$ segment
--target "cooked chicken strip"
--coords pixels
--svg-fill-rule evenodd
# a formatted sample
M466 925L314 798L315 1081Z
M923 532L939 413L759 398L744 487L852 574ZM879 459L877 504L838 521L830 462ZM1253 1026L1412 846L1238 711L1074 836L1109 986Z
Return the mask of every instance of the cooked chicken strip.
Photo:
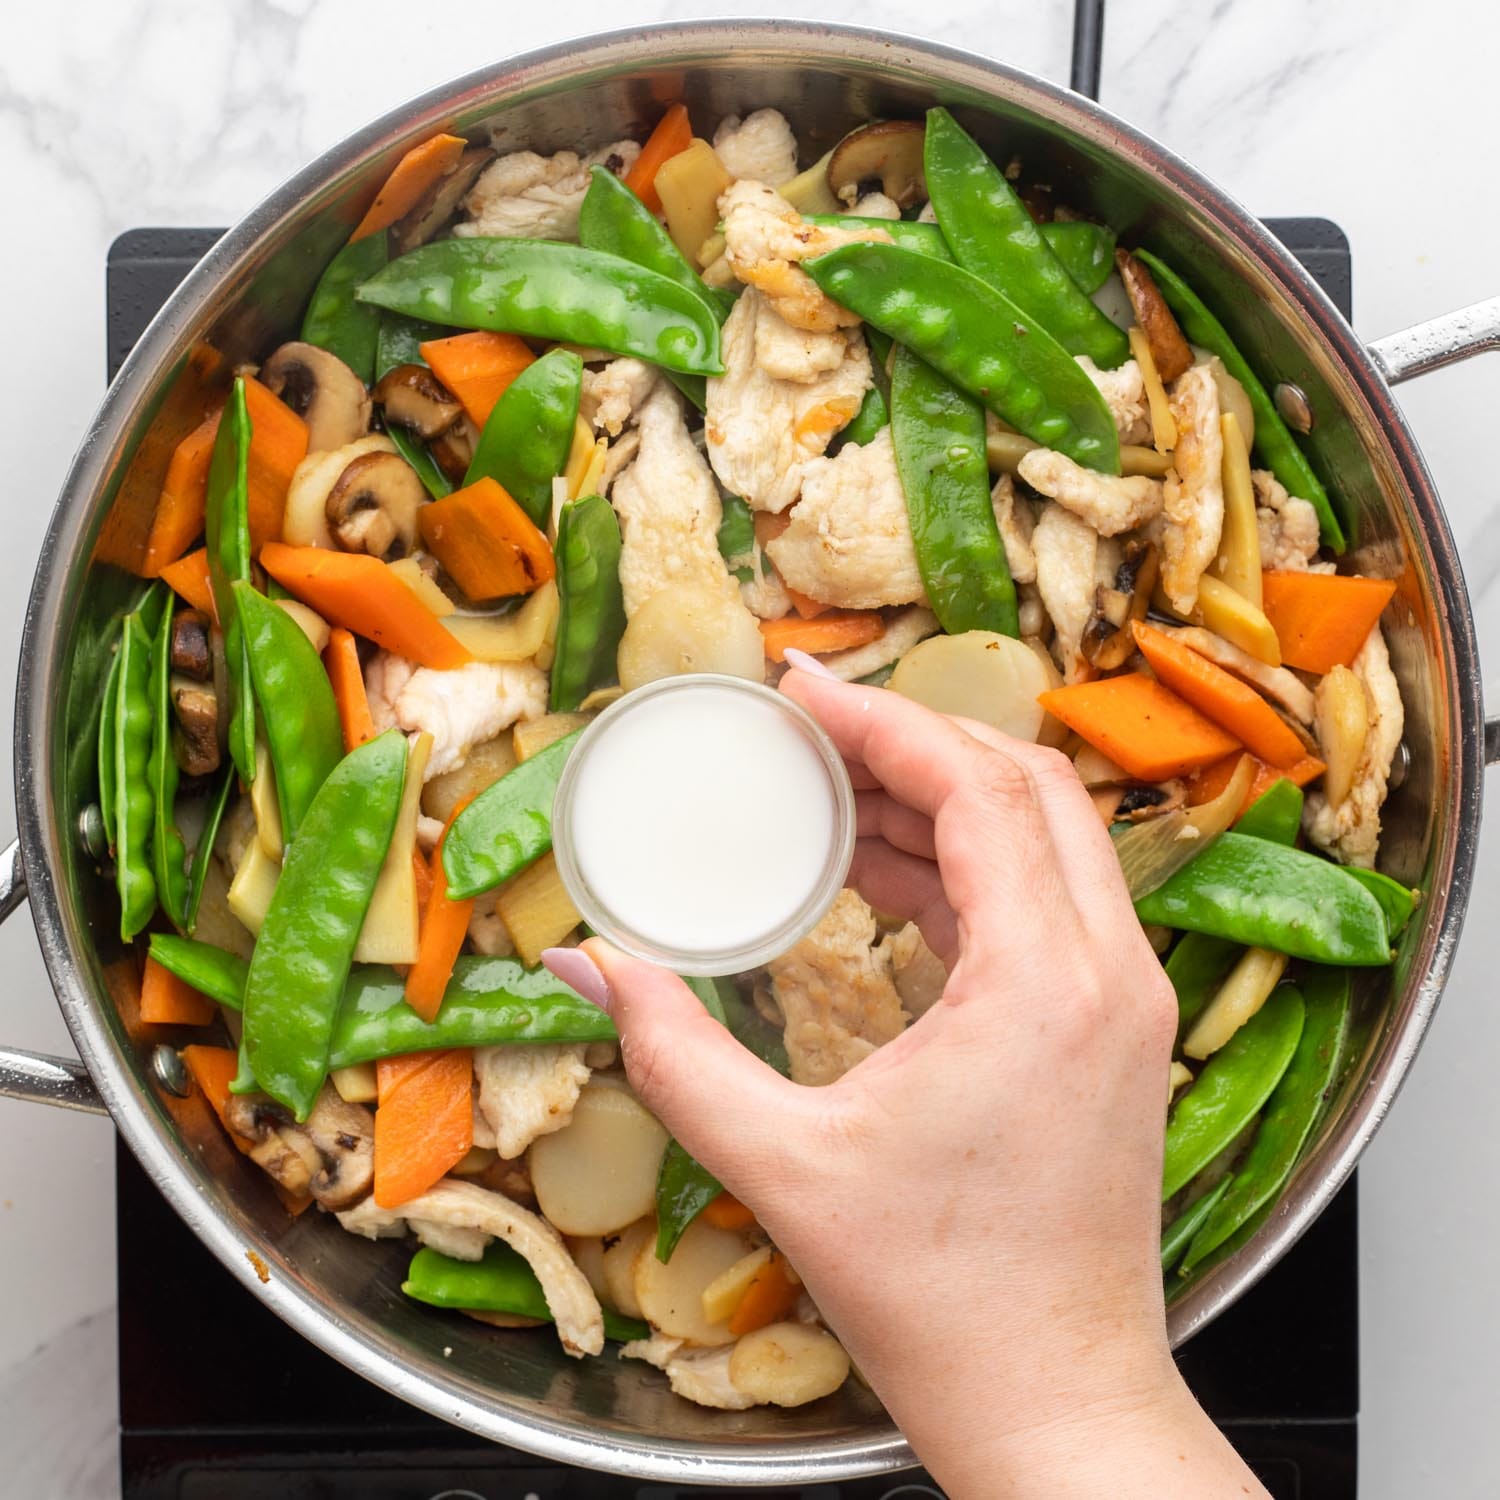
M1162 629L1170 636L1253 686L1282 706L1291 716L1304 725L1312 725L1315 711L1314 695L1296 675L1284 667L1270 667L1218 635L1200 627L1178 627L1163 625Z
M1162 587L1176 612L1188 615L1196 605L1199 579L1215 559L1221 539L1224 511L1222 483L1222 445L1217 388L1207 366L1193 366L1174 383L1169 404L1178 429L1178 440L1164 488Z
M819 657L821 664L843 681L855 681L893 664L920 641L936 633L939 628L937 618L927 607L914 605L888 618L884 635L869 644Z
M1067 682L1076 681L1082 668L1081 641L1094 609L1100 539L1092 527L1061 505L1050 503L1042 507L1032 537L1036 568L1036 582L1042 602L1054 626L1053 654Z
M744 291L723 327L721 350L726 374L708 379L704 442L715 474L728 492L741 495L753 509L782 512L798 498L806 465L823 454L836 431L854 416L873 380L869 355L862 335L853 330L833 336L844 344L841 362L833 370L820 370L816 348L805 366L793 370L783 358L777 362L784 374L775 377L758 363L759 329L763 321L779 327L774 343L783 356L791 346L781 332L794 335L757 290Z
M894 983L891 953L875 945L877 932L873 911L856 892L846 888L810 934L767 966L775 996L785 1021L785 1040L794 1082L816 1086L833 1082L882 1045L900 1034L908 1021Z
M1023 455L1018 466L1019 476L1035 490L1064 506L1092 526L1101 536L1115 536L1146 524L1161 512L1163 501L1163 482L1144 476L1113 476L1085 468L1058 452L1038 448Z
M884 938L882 945L892 958L894 983L905 1009L915 1019L926 1013L942 996L948 977L945 966L927 944L916 924L909 921L904 928Z
M1132 359L1111 370L1101 370L1088 356L1076 356L1076 361L1100 391L1115 422L1119 439L1122 443L1149 444L1152 439L1149 409L1142 373L1136 361Z
M764 314L755 320L755 362L770 378L806 384L841 367L849 350L849 335L844 331L814 332L793 326L780 316Z
M477 1048L474 1055L478 1107L494 1132L496 1149L506 1159L518 1158L534 1140L568 1126L582 1087L591 1074L584 1059L588 1044L514 1044Z
M751 564L753 575L751 579L740 584L740 597L747 609L758 618L764 620L781 619L791 612L793 605L784 585L770 566L762 566L758 561Z
M764 182L736 181L720 197L719 210L724 226L727 264L739 281L762 290L782 317L798 328L819 332L858 325L859 317L828 298L798 264L847 243L873 241L890 243L890 235L882 229L836 229L807 224L797 210Z
M478 1230L425 1219L404 1217L405 1209L391 1210L380 1208L371 1196L353 1208L337 1213L336 1218L346 1231L373 1240L399 1238L410 1232L424 1245L457 1260L479 1262L494 1236Z
M1353 671L1365 687L1370 716L1369 730L1349 794L1337 807L1331 807L1321 789L1308 793L1302 822L1310 841L1345 864L1373 870L1381 828L1380 812L1387 794L1391 768L1404 731L1404 710L1398 683L1391 668L1385 640L1378 624L1372 631L1353 662Z
M1017 495L1012 475L1002 474L993 487L991 494L992 503L1012 579L1017 585L1034 582L1036 577L1036 561L1032 545L1032 538L1036 518L1030 500Z
M925 601L926 595L916 558L904 491L897 471L891 429L887 425L866 445L849 444L834 459L818 458L805 464L800 499L790 512L790 523L782 534L768 542L766 551L787 586L836 607L863 609Z
M743 118L732 114L721 121L714 133L712 145L724 167L733 177L778 186L797 175L797 142L785 117L775 109L761 108Z
M611 499L620 521L623 547L619 571L627 615L634 615L652 595L668 584L695 583L737 599L737 585L718 549L717 536L723 509L712 473L688 433L677 393L664 381L657 386L637 415L640 445L636 459L614 482Z
M585 369L582 378L579 413L595 430L615 439L632 420L654 390L660 377L656 369L637 359L622 356L597 369Z
M641 151L638 142L621 140L583 157L566 150L547 158L530 151L511 152L496 159L480 176L463 201L470 218L453 226L456 237L519 237L558 240L577 240L579 211L590 182L590 167L602 163L618 174L627 171Z
M375 730L397 727L408 733L426 730L435 738L423 780L428 780L462 765L474 746L488 741L519 720L529 720L547 712L548 676L530 663L472 663L450 670L416 667L411 661L382 651L369 662L364 675Z
M506 927L495 906L497 890L481 894L475 901L468 926L468 935L477 952L489 956L509 956L514 953L514 944Z
M1333 562L1319 563L1316 559L1320 543L1320 527L1316 510L1309 501L1291 496L1269 471L1257 470L1252 472L1262 567L1274 570L1328 573L1335 571Z
M426 1192L402 1204L395 1217L407 1220L422 1220L468 1229L501 1239L527 1260L539 1281L565 1351L572 1355L599 1354L603 1347L603 1319L599 1301L555 1230L543 1220L496 1192L447 1177ZM345 1222L351 1215L339 1215L341 1223Z

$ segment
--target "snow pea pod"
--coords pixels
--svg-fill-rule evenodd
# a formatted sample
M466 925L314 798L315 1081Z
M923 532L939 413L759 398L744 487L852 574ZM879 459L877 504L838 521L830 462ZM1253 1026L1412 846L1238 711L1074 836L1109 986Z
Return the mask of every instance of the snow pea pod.
M1291 1062L1270 1097L1250 1149L1223 1196L1194 1234L1179 1271L1186 1275L1241 1228L1260 1209L1271 1202L1287 1180L1337 1080L1349 1032L1351 985L1348 971L1313 969L1304 978L1305 1022Z
M577 353L556 347L528 366L508 386L486 422L463 482L465 487L486 476L494 479L516 500L539 528L545 528L551 511L553 479L564 471L577 423L583 368Z
M540 1283L525 1258L502 1241L492 1241L478 1262L456 1260L425 1246L414 1254L402 1292L414 1300L440 1308L508 1313L545 1322L554 1321ZM649 1325L605 1308L603 1314L605 1337L618 1342L629 1342L650 1337Z
M184 929L190 936L195 930L209 865L211 861L219 829L229 801L237 786L237 777L232 762L223 768L219 785L215 793L193 854L189 870Z
M392 369L404 364L427 365L420 353L421 343L444 336L451 331L439 325L423 323L386 310L379 315L376 348L374 377L377 382ZM386 434L415 471L431 497L438 500L453 492L452 484L433 458L426 444L407 429L393 423L387 426Z
M351 751L324 781L286 850L281 873L255 946L245 988L244 1039L250 1063L259 1086L305 1120L313 1107L327 1070L333 1027L350 969L352 955L396 821L406 771L407 745L398 731L391 729Z
M656 1189L656 1208L658 1231L655 1249L657 1260L667 1263L686 1229L723 1190L722 1184L673 1138L663 1153Z
M1170 1271L1184 1253L1195 1235L1229 1187L1230 1178L1225 1177L1211 1190L1189 1207L1163 1231L1160 1246L1161 1265L1163 1272Z
M216 1002L238 1011L243 1009L245 983L249 972L249 962L238 955L208 943L171 934L153 933L150 937L150 955L161 966Z
M1104 369L1120 365L1130 356L1126 334L1112 322L1073 281L1004 175L943 107L928 110L924 140L924 176L939 226L957 262L1009 297L1072 354L1088 356Z
M717 543L721 556L728 562L750 555L754 547L754 526L753 515L747 503L738 496L728 495L723 498L721 522L717 534Z
M1406 927L1418 904L1419 892L1377 871L1343 865L1344 873L1353 878L1374 896L1384 913L1390 937L1394 941Z
M1322 541L1336 553L1343 553L1348 543L1329 496L1266 389L1237 348L1227 331L1198 295L1176 272L1147 250L1137 249L1134 253L1150 270L1154 281L1177 318L1187 339L1219 357L1245 390L1255 416L1255 451L1290 494L1309 500L1318 514Z
M970 271L895 245L855 242L803 263L803 267L828 295L904 345L951 381L1034 441L1066 454L1082 465L1107 473L1119 473L1119 443L1114 421L1098 389L1057 340L1006 296Z
M224 642L230 686L231 713L228 738L231 758L243 781L255 779L255 709L250 661L231 588L235 581L251 581L251 545L248 520L248 454L251 438L251 424L246 404L243 378L236 377L219 425L211 459L206 492L206 535L210 578L218 619L224 623Z
M152 641L138 613L132 613L123 620L114 727L114 756L117 805L115 835L116 881L121 907L120 938L128 943L149 921L157 906L156 884L152 866L151 835L155 807L149 772L153 733L153 719L150 692Z
M854 230L881 230L886 232L894 244L940 260L953 262L954 256L938 225L931 222L892 220L874 216L828 214L804 216L807 222L821 227Z
M617 651L626 622L619 572L622 543L618 520L608 501L595 494L565 505L560 513L555 551L560 602L555 656L551 671L549 708L554 712L575 711L593 688L614 680Z
M301 330L301 340L327 350L345 363L367 386L374 383L380 311L355 299L356 288L380 270L388 261L387 231L383 230L346 244L327 265L311 297Z
M562 767L583 730L564 736L517 766L484 791L455 819L442 843L443 865L450 899L463 899L480 894L523 870L551 848L551 809Z
M877 386L872 386L866 393L855 416L839 435L842 444L865 445L880 433L889 423L889 413L885 400Z
M980 628L1019 637L1016 596L990 498L983 412L979 406L903 345L897 351L891 386L893 438L918 564L932 607L945 631L952 634Z
M1301 789L1287 778L1281 778L1263 793L1240 817L1234 825L1234 831L1243 835L1262 838L1287 847L1294 845L1300 828L1304 799Z
M148 773L155 810L151 840L151 855L158 900L169 920L179 928L185 927L188 888L185 845L175 822L175 804L180 772L172 748L173 715L170 692L170 656L174 601L169 594L152 647L148 686L152 720L152 734Z
M1195 1081L1174 1106L1166 1127L1162 1202L1174 1196L1205 1166L1228 1147L1264 1105L1290 1064L1304 1026L1304 1001L1298 989L1285 984L1272 993L1260 1010L1210 1057Z
M1135 903L1142 924L1179 928L1338 966L1389 964L1392 954L1385 918L1378 900L1339 866L1309 854L1234 832L1226 832L1155 890Z
M117 644L104 683L97 742L98 804L108 846L113 849L115 843L116 803L115 746L116 716L121 659Z
M1081 291L1089 295L1097 292L1114 270L1115 233L1109 227L1082 220L1053 220L1039 226L1043 239Z
M340 720L330 681L314 646L292 617L245 582L236 582L231 588L251 666L253 681L274 773L284 836L290 843L296 836L320 787L342 758L343 744Z
M358 289L360 299L413 317L466 328L509 332L551 341L579 344L640 358L684 374L721 375L718 321L698 296L659 274L615 256L562 243L521 239L472 238L428 243L395 260Z

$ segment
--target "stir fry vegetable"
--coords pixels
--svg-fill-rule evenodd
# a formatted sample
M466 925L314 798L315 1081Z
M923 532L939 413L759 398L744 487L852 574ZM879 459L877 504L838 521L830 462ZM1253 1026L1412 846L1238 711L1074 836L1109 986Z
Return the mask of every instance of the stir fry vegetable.
M184 1064L232 1139L296 1212L314 1202L354 1234L419 1234L405 1295L509 1328L549 1323L570 1355L598 1353L606 1336L645 1343L676 1388L708 1403L806 1402L834 1390L849 1367L780 1248L630 1091L610 1017L537 965L541 952L587 935L552 853L552 806L563 764L596 712L662 673L719 671L774 684L792 647L814 653L836 674L1064 751L1093 800L1179 1004L1166 1127L1161 1256L1174 1288L1221 1261L1254 1233L1306 1156L1348 1064L1356 968L1389 966L1422 894L1382 868L1381 812L1397 770L1405 717L1383 625L1397 582L1334 570L1340 511L1215 309L1152 252L1128 247L983 151L942 107L920 120L868 122L802 172L791 127L772 109L710 125L672 104L646 139L545 156L441 134L407 152L318 282L295 341L267 351L176 439L139 565L143 591L99 662L98 795L127 944L140 937L140 1026L187 1030ZM939 1001L948 976L916 927L888 923L849 889L807 937L757 971L691 987L740 1043L801 1085L828 1084ZM728 849L756 835L756 806L727 784L713 808ZM701 1357L723 1363L717 1384L690 1378Z

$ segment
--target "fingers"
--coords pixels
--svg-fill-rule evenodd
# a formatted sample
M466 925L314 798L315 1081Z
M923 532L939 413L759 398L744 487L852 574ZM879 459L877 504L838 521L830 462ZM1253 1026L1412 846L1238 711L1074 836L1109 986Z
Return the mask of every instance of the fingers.
M708 1013L680 978L664 969L622 953L596 937L582 945L582 951L597 965L607 985L607 1007L620 1036L622 1057L634 1091L691 1154L728 1185L762 1182L780 1131L796 1132L796 1118L803 1113L802 1091L753 1055ZM768 1130L766 1121L777 1121L777 1130Z
M895 800L882 790L870 789L856 791L857 836L861 837L882 838L895 848L928 860L936 859L934 829L931 819Z
M874 909L917 923L925 942L950 970L957 964L960 948L958 920L944 890L943 880L937 864L896 849L880 838L859 838L856 845L848 881Z

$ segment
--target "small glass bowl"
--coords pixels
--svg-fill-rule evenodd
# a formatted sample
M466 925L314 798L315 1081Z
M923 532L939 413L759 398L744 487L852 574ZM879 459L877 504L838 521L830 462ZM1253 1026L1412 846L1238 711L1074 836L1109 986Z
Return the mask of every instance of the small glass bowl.
M552 810L553 848L559 874L585 924L623 951L689 976L724 976L756 967L779 955L807 934L829 909L844 884L854 851L856 817L852 784L842 758L824 731L802 708L774 689L730 675L701 673L667 677L633 690L612 704L584 730L561 772ZM571 824L574 790L587 759L604 741L612 725L647 702L667 694L697 692L709 687L752 696L774 709L814 747L827 774L834 806L829 852L818 879L792 915L772 929L756 935L738 946L715 949L668 946L635 933L604 903L585 878L575 855Z

